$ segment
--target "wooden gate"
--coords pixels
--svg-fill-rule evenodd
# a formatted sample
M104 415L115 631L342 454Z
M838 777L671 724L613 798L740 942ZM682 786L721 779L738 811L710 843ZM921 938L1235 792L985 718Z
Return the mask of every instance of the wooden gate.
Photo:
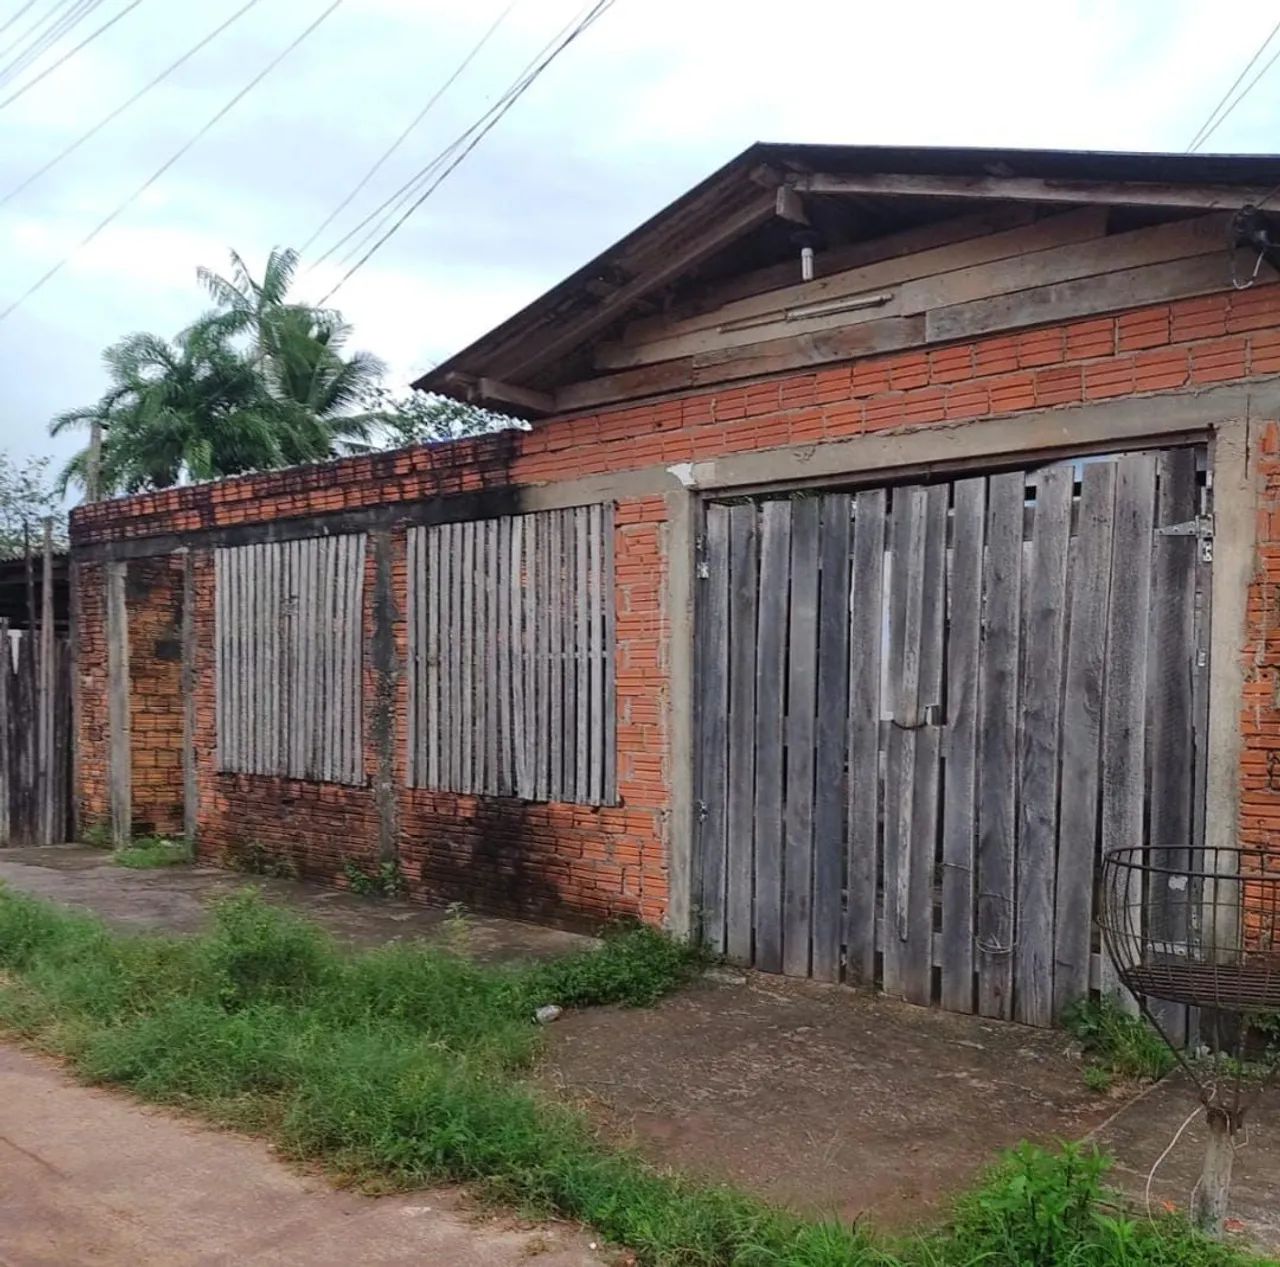
M1146 841L1180 853L1202 841L1208 629L1209 485L1203 447L1064 461L1027 470L848 492L802 491L787 497L707 504L701 568L697 661L700 912L704 937L713 947L763 970L871 985L914 1002L1048 1026L1069 1001L1116 982L1103 958L1094 924L1095 878L1103 849ZM1152 920L1169 919L1152 893Z
M71 685L69 644L67 638L50 636L42 647L39 633L9 630L8 621L0 620L0 844L58 844L70 839L70 803Z

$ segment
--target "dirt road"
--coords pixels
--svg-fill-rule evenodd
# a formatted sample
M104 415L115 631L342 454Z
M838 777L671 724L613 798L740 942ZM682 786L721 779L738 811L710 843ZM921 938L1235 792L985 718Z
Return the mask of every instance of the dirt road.
M0 1044L0 1263L5 1267L206 1267L247 1264L275 1267L529 1267L598 1267L606 1260L590 1250L588 1236L564 1227L527 1229L510 1221L477 1220L454 1193L431 1191L377 1200L331 1189L322 1179L303 1177L273 1158L264 1144L200 1126L115 1093L81 1087L44 1060Z

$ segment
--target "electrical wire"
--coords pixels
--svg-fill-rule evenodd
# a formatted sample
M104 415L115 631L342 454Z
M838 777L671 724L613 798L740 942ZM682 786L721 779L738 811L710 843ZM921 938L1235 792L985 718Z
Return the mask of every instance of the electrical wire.
M426 187L350 267L320 301L323 305L396 233L413 214L466 158L560 54L615 4L615 0L597 0L564 35L553 42L553 46L524 72L497 102L424 170L424 174L436 168L449 156L453 156ZM409 184L417 184L418 178Z
M30 66L36 63L66 35L101 6L104 0L81 0L52 27L10 62L0 74L0 86L8 85Z
M75 247L52 266L25 291L0 312L1 323L59 272L77 252L89 244L170 169L227 114L300 45L342 4L343 0L333 1L283 49L272 57L250 81L240 89L130 195L102 219Z
M319 304L324 305L399 229L473 150L556 58L614 4L617 0L598 0L589 12L526 77L501 105L499 109L488 112L491 117L454 159L426 189L347 271L321 299Z
M57 20L58 12L72 4L74 0L55 0L53 7L43 16L37 15L34 21L19 34L14 37L0 52L0 61L8 57L30 37L34 37L33 43L44 37L35 33L49 22ZM24 53L18 53L19 58Z
M412 200L416 193L486 119L489 113L501 106L551 48L591 11L595 0L588 0L588 4L556 33L525 65L490 110L421 169L388 196L309 265L308 272L312 271L373 223L377 221L340 259L339 264L345 265L388 224L400 208Z
M510 0L498 16L441 86L434 92L420 111L370 167L356 184L302 245L299 251L304 254L321 234L361 192L376 173L395 152L482 50L517 4L519 0Z
M139 100L258 4L261 0L248 0L243 6L210 31L188 50L164 68L141 88L74 140L24 180L0 197L0 207L6 204L71 154Z
M33 6L36 0L26 0L0 27L0 34L7 30L25 13Z
M1268 72L1280 57L1280 47L1278 47L1261 69L1233 101L1213 125L1200 140L1198 144L1203 145L1249 94L1256 85Z
M127 5L89 35L0 103L0 111L19 98L49 75L54 72L72 57L116 24L140 4L143 0L131 0Z
M1210 126L1216 127L1215 118L1227 102L1248 73L1280 30L1280 19L1277 22L1240 72L1235 80L1214 107L1186 148L1186 153L1191 153L1207 139Z

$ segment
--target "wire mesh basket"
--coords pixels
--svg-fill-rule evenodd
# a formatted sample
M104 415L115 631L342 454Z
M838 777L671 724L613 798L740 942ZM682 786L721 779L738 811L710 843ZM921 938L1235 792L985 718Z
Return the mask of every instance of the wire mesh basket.
M1214 850L1132 847L1108 851L1103 860L1100 922L1105 946L1124 985L1136 996L1235 1013L1280 1012L1280 855L1256 848L1238 847Z

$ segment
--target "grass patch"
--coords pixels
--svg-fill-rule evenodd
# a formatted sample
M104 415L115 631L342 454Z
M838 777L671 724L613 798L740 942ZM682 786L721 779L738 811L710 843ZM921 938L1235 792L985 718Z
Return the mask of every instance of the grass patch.
M1080 1044L1086 1059L1084 1078L1090 1090L1105 1091L1116 1081L1141 1082L1157 1081L1171 1071L1177 1061L1166 1043L1143 1018L1124 1012L1111 998L1104 996L1098 999L1083 999L1067 1008L1062 1015L1063 1026Z
M114 852L112 860L116 865L132 869L149 869L188 864L194 860L192 850L186 842L158 837L148 837L135 840L129 845Z
M580 1114L527 1088L520 1076L536 1058L544 1033L532 1020L538 1005L648 1004L702 969L700 956L647 929L618 930L600 948L539 965L508 967L479 966L444 948L417 943L346 954L311 924L242 893L221 903L209 933L191 938L118 934L94 919L0 890L0 1026L64 1057L82 1077L199 1111L213 1120L271 1136L286 1156L321 1161L339 1176L385 1190L449 1180L467 1182L528 1212L580 1219L651 1267L1025 1267L1239 1267L1250 1260L1199 1239L1178 1222L1136 1223L1106 1209L1101 1158L1074 1148L1052 1153L1028 1148L1010 1156L958 1210L953 1226L933 1237L898 1244L878 1243L859 1227L805 1220L736 1191L667 1173L600 1141Z

